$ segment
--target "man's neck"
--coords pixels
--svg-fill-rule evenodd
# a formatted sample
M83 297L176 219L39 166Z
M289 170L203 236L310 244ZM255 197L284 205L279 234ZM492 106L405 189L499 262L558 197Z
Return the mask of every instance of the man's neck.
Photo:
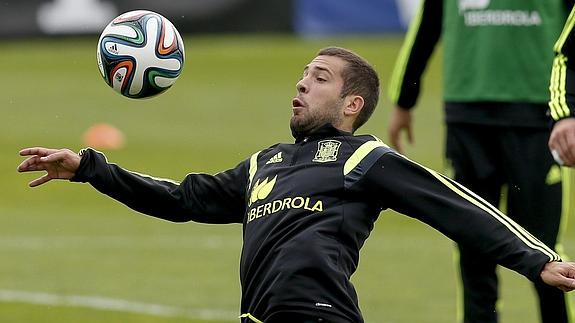
M327 123L313 130L299 133L292 131L292 135L294 136L296 144L297 143L307 138L314 138L334 136L341 135L352 135L351 132L336 128L331 123Z

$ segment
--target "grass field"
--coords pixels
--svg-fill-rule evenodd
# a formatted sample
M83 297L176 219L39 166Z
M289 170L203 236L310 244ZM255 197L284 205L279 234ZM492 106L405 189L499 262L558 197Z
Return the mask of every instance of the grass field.
M335 45L351 48L367 58L378 69L385 89L401 41L400 37L387 37L303 40L286 37L255 37L241 36L211 37L187 36L186 41L187 59L184 73L173 88L159 97L142 101L125 99L108 88L100 77L95 60L95 38L0 42L1 89L0 164L0 322L72 322L139 322L152 323L175 322L237 322L239 303L238 263L241 244L241 227L236 225L174 224L140 215L101 195L88 185L52 182L33 190L26 185L35 175L17 174L16 167L21 160L17 153L23 147L38 145L82 149L82 133L94 123L107 122L123 130L128 144L121 150L107 152L108 159L129 169L162 177L181 179L190 171L214 173L233 166L256 151L279 141L291 141L288 124L296 82L304 67L320 47ZM414 220L389 212L383 212L363 251L359 269L353 278L367 322L456 322L457 281L452 256L453 244L438 233ZM416 145L407 149L407 155L430 167L442 170L443 133L440 95L441 91L440 64L436 56L425 79L425 89L416 114ZM535 300L526 279L502 269L502 322L537 322ZM359 133L373 133L386 141L386 123L391 106L384 94L376 115ZM567 254L575 254L574 230L568 229L564 239Z

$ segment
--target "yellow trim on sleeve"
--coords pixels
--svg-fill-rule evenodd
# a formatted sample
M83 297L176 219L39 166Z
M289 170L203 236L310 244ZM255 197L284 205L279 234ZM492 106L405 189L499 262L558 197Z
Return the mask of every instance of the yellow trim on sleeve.
M562 258L551 249L518 224L495 208L486 201L460 184L454 181L453 182L432 170L420 165L433 176L454 192L466 200L483 210L509 229L513 233L528 246L543 253L544 254L549 257L550 261L558 261Z
M548 104L550 113L553 120L558 120L559 118L557 106L558 86L558 75L561 68L558 68L559 60L556 56L553 61L552 69L551 74L549 90L550 90L550 100Z
M484 211L490 215L506 227L528 246L535 250L537 250L549 257L550 261L560 261L561 259L559 255L510 218L503 214L495 207L462 185L422 165L410 160L412 162L425 170L455 193Z
M551 116L554 120L558 120L570 116L571 112L566 100L566 83L567 67L566 65L567 59L564 55L559 53L554 59L549 90L550 90L550 100L549 105Z
M252 155L250 159L249 174L249 179L248 188L250 187L258 167L257 164L257 159L260 152L260 150Z
M344 165L343 172L344 176L349 174L371 151L378 147L389 147L380 141L368 141L360 146L349 158Z
M388 90L388 94L392 103L397 104L401 90L401 84L404 77L410 52L413 47L417 33L420 27L424 9L425 0L422 0L419 7L417 14L413 17L409 27L403 44L401 48L396 62L396 66L392 73L390 84Z
M252 315L249 313L244 313L246 314L242 314L238 317L241 318L248 318L254 322L257 323L262 323L264 322L256 318Z
M180 182L171 179L165 178L155 177L153 176L137 172L125 169L128 172L142 177L151 179L153 180L167 182L176 185L180 185Z
M558 53L561 52L564 45L568 36L575 25L575 7L573 7L573 8L567 19L566 23L558 39L554 45L553 50Z

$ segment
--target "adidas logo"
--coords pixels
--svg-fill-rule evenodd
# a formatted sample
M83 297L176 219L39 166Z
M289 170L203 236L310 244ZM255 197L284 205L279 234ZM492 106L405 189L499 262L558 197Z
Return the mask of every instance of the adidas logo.
M276 154L267 161L266 164L277 163L279 163L283 161L282 154L282 152L279 152Z
M108 47L108 51L114 54L118 55L119 53L117 46L117 44L116 43L112 43L114 44Z

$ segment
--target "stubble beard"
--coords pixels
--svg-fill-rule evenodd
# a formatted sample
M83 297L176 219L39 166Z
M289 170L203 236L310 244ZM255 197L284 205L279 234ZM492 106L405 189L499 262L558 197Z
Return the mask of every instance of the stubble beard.
M304 114L292 116L290 120L290 128L293 136L296 138L309 135L324 125L329 123L337 127L341 122L341 117L338 112L341 103L338 99L338 102L334 102L326 113L322 114L317 112L322 111L321 107L320 109L307 110Z
M312 132L318 127L318 120L313 118L312 116L294 116L290 120L290 128L292 133L294 137L305 136Z

